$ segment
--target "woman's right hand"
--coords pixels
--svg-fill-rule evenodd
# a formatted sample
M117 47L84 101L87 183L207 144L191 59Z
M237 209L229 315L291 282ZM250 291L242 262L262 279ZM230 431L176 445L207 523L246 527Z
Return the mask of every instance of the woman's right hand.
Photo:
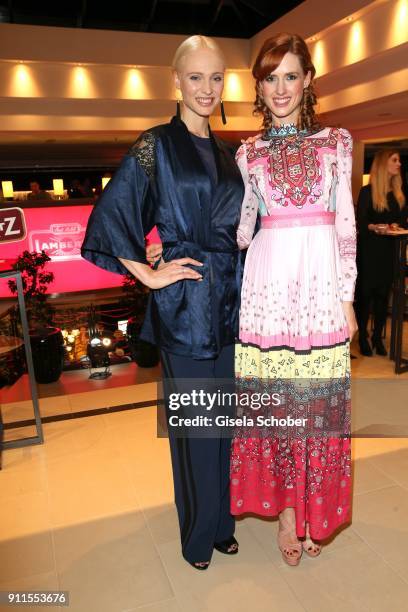
M186 257L166 262L162 261L156 270L150 269L146 269L146 277L140 280L151 289L160 289L182 280L187 280L202 281L202 274L186 266L190 265L197 266L202 266L202 263L192 258Z

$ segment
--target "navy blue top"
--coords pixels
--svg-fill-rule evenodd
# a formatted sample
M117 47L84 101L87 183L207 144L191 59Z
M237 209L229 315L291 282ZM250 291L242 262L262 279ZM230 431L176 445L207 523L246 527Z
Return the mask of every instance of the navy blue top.
M212 146L211 138L199 137L195 135L190 132L190 135L197 150L200 156L202 162L207 172L212 184L213 189L216 187L218 178L217 175L217 170L214 152Z
M145 237L156 224L163 246L164 261L189 256L203 263L199 270L204 279L200 282L189 280L179 281L162 289L150 291L148 311L142 333L144 339L155 342L166 351L198 359L215 358L223 347L234 342L237 334L241 272L241 257L237 247L236 235L244 192L244 185L231 148L210 132L210 138L217 180L213 180L215 172L207 170L210 157L206 152L206 162L198 152L184 122L174 117L170 124L155 127L142 134L127 154L96 204L90 217L82 250L82 257L105 269L122 274L128 273L118 258L146 263Z

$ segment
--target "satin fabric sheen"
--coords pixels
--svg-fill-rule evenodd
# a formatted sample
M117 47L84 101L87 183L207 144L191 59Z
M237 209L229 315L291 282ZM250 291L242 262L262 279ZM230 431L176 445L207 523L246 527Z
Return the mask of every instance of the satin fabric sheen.
M127 272L117 257L145 263L145 237L156 225L163 245L163 256L165 261L183 257L191 257L203 263L199 270L203 277L202 281L180 281L162 289L151 291L142 337L146 340L157 343L166 351L199 359L215 358L223 347L234 342L238 329L239 297L242 267L240 254L237 248L236 235L244 192L243 182L230 147L210 133L217 169L218 183L214 188L185 125L180 119L173 118L170 124L155 127L148 131L155 136L155 171L150 178L140 164L136 154L127 154L97 203L90 217L82 250L82 257L105 269L122 274Z

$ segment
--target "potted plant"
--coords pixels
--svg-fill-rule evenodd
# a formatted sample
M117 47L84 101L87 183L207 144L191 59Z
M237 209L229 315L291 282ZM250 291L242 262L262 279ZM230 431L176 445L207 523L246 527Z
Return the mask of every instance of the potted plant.
M125 276L122 284L122 288L127 298L127 301L134 315L129 318L127 325L127 333L130 351L133 359L139 367L153 367L157 365L159 361L158 351L156 346L141 339L140 334L141 329L146 311L149 294L149 289L130 273Z
M30 337L35 376L38 383L49 383L58 380L62 371L64 354L62 333L60 329L52 326L52 319L54 310L48 302L47 288L54 279L54 274L43 270L50 258L45 252L30 252L26 250L18 258L12 267L21 273L22 282L28 321L30 329ZM18 293L15 280L9 280L8 285L13 294Z

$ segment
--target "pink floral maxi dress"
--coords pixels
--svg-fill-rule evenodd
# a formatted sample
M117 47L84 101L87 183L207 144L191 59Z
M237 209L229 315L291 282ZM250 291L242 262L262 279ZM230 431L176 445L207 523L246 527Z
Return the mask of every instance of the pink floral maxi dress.
M232 446L231 477L231 512L235 515L249 512L273 517L287 507L296 508L296 528L298 537L305 536L305 522L309 523L311 537L317 540L327 538L342 524L350 520L351 496L350 437L350 365L349 334L342 306L342 301L353 301L356 272L355 257L356 243L354 211L351 190L352 144L351 135L345 129L325 128L316 133L298 132L294 126L285 126L279 130L272 128L269 139L242 145L236 156L246 187L238 234L239 248L248 248L242 288L239 339L236 348L236 381L255 380L280 384L287 404L295 415L307 414L313 433L287 428L285 436L268 428L268 435L254 434L246 427L236 428ZM261 222L260 230L253 236L258 214ZM342 435L331 433L341 429Z

